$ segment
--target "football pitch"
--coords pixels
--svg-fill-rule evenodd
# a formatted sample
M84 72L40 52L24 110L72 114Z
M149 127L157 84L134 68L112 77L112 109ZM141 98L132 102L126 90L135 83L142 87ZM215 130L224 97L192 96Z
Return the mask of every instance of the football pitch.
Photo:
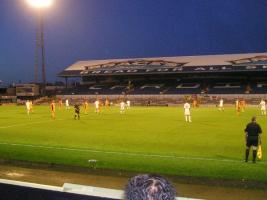
M263 143L263 159L255 164L251 162L252 153L250 153L250 162L244 163L245 142L244 131L245 125L250 121L252 116L260 114L258 108L247 108L240 116L236 115L234 107L227 108L221 113L216 107L191 109L192 123L185 123L182 107L133 107L127 110L124 114L120 114L118 107L103 108L100 114L96 114L91 106L87 115L81 110L81 120L74 120L74 111L72 107L69 111L64 108L56 110L56 120L51 120L49 106L35 106L32 114L28 117L25 106L0 106L0 159L11 160L18 160L42 163L67 165L101 169L107 169L140 172L147 172L180 176L199 177L247 181L260 181L267 182L267 147L265 147L267 124L267 117L258 116L257 120L262 127L263 131L262 139Z

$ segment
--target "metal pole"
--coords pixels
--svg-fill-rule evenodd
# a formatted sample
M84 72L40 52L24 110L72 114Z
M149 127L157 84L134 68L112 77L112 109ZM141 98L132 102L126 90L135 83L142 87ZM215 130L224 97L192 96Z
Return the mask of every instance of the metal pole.
M43 12L41 12L40 15L40 30L41 34L40 32L41 45L41 49L42 63L42 79L44 87L46 86L46 70L45 57L45 53L44 38L44 27Z
M67 90L68 86L68 79L69 78L65 77L65 87Z
M37 14L37 18L36 35L36 39L35 44L36 42L35 51L35 56L34 73L34 79L35 83L38 83L39 69L39 57L40 41L40 23L41 19L40 15L40 11L38 9Z

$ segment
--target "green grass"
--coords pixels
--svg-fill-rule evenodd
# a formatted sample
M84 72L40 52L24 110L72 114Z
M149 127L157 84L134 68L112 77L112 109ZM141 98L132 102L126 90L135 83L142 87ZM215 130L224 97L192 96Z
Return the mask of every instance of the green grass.
M97 159L96 168L115 169L142 172L150 172L182 176L205 177L238 180L250 180L267 182L267 164L265 143L266 137L264 133L262 137L263 143L263 160L255 164L243 162L245 147L243 130L253 115L259 115L259 110L255 108L249 108L239 116L236 116L234 108L227 108L224 112L220 112L214 107L193 109L191 113L193 122L189 124L184 122L183 111L182 107L133 107L121 115L117 107L103 109L100 115L95 114L91 106L88 115L81 114L81 120L73 120L73 110L57 110L56 120L51 120L49 106L35 106L33 115L28 117L24 106L0 106L0 158L31 161L35 162L54 163L74 166L91 167L88 160ZM264 131L267 130L267 117L258 116L258 120Z

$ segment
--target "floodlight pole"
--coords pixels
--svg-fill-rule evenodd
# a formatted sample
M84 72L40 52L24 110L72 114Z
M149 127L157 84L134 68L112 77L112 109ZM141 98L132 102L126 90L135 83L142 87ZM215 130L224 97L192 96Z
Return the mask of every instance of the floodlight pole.
M42 83L44 88L44 92L45 92L46 80L46 71L45 54L44 35L44 18L43 11L40 7L37 11L37 23L36 36L36 40L35 59L35 65L34 69L35 83L38 83L39 75L39 65L41 64L42 76ZM41 63L39 59L41 56Z
M42 64L42 79L44 87L45 90L46 82L46 72L45 57L45 53L44 38L44 25L43 14L41 11L40 16L40 32L41 48Z
M36 28L36 39L35 44L36 42L35 51L35 56L34 73L34 79L35 83L38 83L38 79L39 73L38 74L39 68L39 56L40 40L40 25L39 27L40 21L40 12L38 9L37 13Z

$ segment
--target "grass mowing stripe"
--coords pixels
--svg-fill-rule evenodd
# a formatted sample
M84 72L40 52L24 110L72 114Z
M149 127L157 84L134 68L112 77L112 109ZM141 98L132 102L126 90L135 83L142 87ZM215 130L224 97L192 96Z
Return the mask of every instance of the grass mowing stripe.
M17 124L13 125L5 126L0 127L0 129L12 128L13 127L26 126L36 124L41 124L54 121L55 120L50 119L52 120L43 121L39 122L25 123L21 124ZM63 119L56 119L59 120L65 120Z
M167 155L149 154L135 153L125 152L105 151L89 149L84 149L72 148L62 147L46 146L40 145L24 144L10 143L6 143L0 142L0 145L14 146L18 146L34 148L38 148L49 149L60 150L75 151L86 152L97 153L112 154L116 155L135 156L148 157L167 158L177 159L190 160L210 161L227 162L237 163L244 162L239 160L223 159L206 158L200 157L193 157L175 156ZM267 162L263 161L262 161L258 163L267 164Z

